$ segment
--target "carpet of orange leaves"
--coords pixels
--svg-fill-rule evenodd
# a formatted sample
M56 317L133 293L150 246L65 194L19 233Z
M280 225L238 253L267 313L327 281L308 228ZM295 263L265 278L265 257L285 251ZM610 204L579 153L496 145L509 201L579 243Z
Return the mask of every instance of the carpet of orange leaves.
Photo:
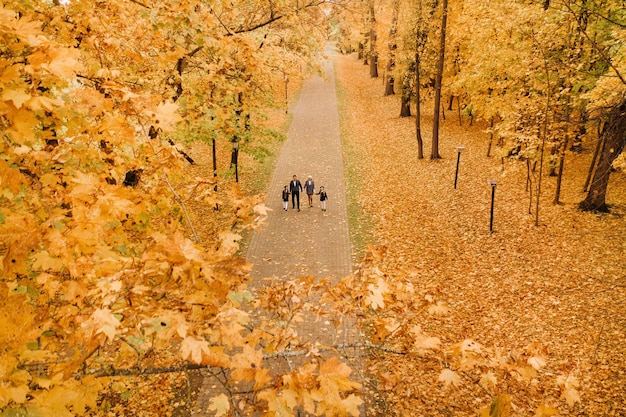
M448 312L441 316L414 311L425 333L439 337L444 345L468 339L505 351L533 346L548 360L543 372L576 376L580 383L581 401L568 408L559 392L544 392L540 384L523 394L528 398L512 398L514 415L534 415L539 399L552 398L562 415L626 415L626 175L619 171L612 173L607 200L612 206L611 214L581 213L577 208L594 144L587 144L583 154L567 154L560 206L553 203L556 178L544 174L539 211L539 226L535 226L535 207L530 215L524 162L500 157L497 148L487 157L488 136L477 122L471 127L466 117L461 127L455 111L447 113L440 132L441 160L429 161L432 104L424 106L423 127L426 159L417 159L414 118L400 118L399 96L384 96L383 80L370 78L368 68L353 55L337 56L336 63L348 180L353 198L353 233L370 236L365 240L388 248L381 268L388 278L414 285L416 304L425 297L441 301ZM388 367L402 373L390 382L387 400L399 414L410 415L470 415L469 410L477 410L484 402L450 408L443 399L450 395L436 381L441 367L430 362L416 363L397 357ZM491 188L487 180L497 180L494 216L494 233L489 232ZM458 146L466 147L461 155L457 189L453 189ZM357 222L367 220L372 230L359 229ZM503 392L516 392L514 387L500 387ZM408 386L417 387L420 392L406 392ZM476 396L485 395L476 385ZM402 377L413 382L402 384Z

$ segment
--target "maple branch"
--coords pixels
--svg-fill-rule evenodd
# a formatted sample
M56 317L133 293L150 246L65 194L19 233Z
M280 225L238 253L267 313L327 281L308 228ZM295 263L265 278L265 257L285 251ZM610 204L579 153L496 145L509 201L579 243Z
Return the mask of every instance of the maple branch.
M230 30L221 19L214 11L212 7L210 9L210 13L214 16L222 27L226 30L227 34L227 36L231 36L234 34Z
M86 371L84 375L94 375L98 377L131 376L149 375L180 372L191 370L207 369L215 378L220 379L211 369L218 369L223 370L223 368L217 368L210 365L187 363L177 366L157 368L147 368L143 369L138 366L137 367L118 369L112 367L104 369ZM367 342L363 343L350 343L340 344L325 348L319 349L320 353L338 349L353 348L366 348L379 350L387 353L391 353L399 355L406 355L407 352L395 350L371 343ZM279 358L286 358L300 356L304 356L310 353L310 350L296 350L292 351L285 351L262 355L264 360Z
M130 0L131 2L136 4L147 9L150 9L150 7L143 3L137 0Z
M238 34L252 32L258 29L262 28L275 22L287 16L287 14L275 14L274 11L271 11L270 16L264 21L258 23L252 26L247 27L234 30L231 30L211 8L210 11L227 33L226 32L226 36L232 36ZM315 1L312 1L296 9L296 12L312 7L316 7L326 3L326 0L319 0Z
M619 70L615 65L612 59L608 55L602 46L592 38L587 31L585 27L584 29L578 21L576 12L573 9L567 2L564 2L564 5L567 9L574 17L574 19L577 23L578 29L584 36L597 50L609 66L613 71L619 80L624 84L626 84L626 80Z
M186 220L190 227L194 236L195 243L199 243L199 238L194 227L192 223L185 204L181 197L178 195L169 181L167 174L164 173L164 177L165 181L177 200L181 206L185 215Z

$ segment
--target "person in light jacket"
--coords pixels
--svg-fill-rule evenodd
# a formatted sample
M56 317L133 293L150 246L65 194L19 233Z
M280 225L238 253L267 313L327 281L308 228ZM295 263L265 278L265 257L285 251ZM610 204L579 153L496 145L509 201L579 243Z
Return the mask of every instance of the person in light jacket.
M313 207L313 195L315 192L315 187L313 179L311 175L309 175L304 185L304 189L306 192L308 199L309 208Z

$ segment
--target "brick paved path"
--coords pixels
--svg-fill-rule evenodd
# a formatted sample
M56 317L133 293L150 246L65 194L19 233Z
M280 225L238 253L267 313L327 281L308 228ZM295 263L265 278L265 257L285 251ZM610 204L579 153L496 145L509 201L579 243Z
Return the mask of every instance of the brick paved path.
M325 78L316 76L304 82L298 103L290 109L293 118L270 184L266 206L271 209L264 227L252 235L246 258L254 265L251 273L253 280L249 287L258 288L263 285L263 278L272 277L287 279L308 275L340 279L352 272L352 252L348 227L342 153L339 128L339 119L332 57L335 49L327 48L326 53L332 58L324 64ZM317 191L322 184L328 193L327 212L322 212L318 196L314 195L313 208L308 207L306 193L300 192L300 212L293 210L290 202L288 211L283 211L281 196L282 187L288 184L295 173L303 184L308 176L312 175ZM313 317L305 317L297 331L306 342L318 342L328 345L355 342L356 336L349 323L338 335L341 339L329 339L333 333ZM196 400L194 416L198 417L211 416L206 412L216 388L215 381L205 374L202 386ZM358 364L358 358L352 358L351 363ZM360 356L355 349L350 355Z
M305 81L299 101L291 110L293 118L269 188L267 206L272 209L262 232L253 234L246 258L254 264L252 274L256 279L271 276L290 278L311 274L320 277L332 275L340 279L351 272L352 256L348 228L342 154L339 130L339 122L334 73L332 61L327 61L324 69L327 79L316 77ZM314 195L314 208L308 208L306 193L300 193L301 212L291 209L291 201L287 213L282 208L281 191L295 173L303 184L308 176L312 176L317 190L324 185L329 197L326 213L321 211L319 197Z

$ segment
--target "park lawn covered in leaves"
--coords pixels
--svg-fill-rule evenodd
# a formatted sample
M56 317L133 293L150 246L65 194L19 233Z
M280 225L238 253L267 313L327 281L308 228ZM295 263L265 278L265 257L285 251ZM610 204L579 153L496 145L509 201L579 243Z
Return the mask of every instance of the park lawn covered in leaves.
M466 117L460 127L456 111L447 111L440 135L441 160L418 159L414 117L400 118L399 96L383 96L384 88L381 78L370 78L368 68L352 54L336 57L345 153L353 216L352 233L372 235L381 255L380 268L388 288L382 292L385 308L378 309L379 317L372 327L372 336L385 346L403 351L404 355L374 354L369 371L380 376L375 390L382 395L376 411L404 416L465 415L536 415L616 416L626 414L626 204L626 176L620 170L612 174L607 199L611 214L584 213L577 209L594 144L586 143L582 154L567 152L560 206L553 204L556 177L550 177L545 163L539 210L539 226L535 226L535 201L530 215L526 187L526 163L501 156L495 146L489 159L486 155L489 137L478 121L471 128ZM429 156L432 107L429 101L422 109L425 154ZM491 189L487 180L497 180L494 216L494 234L489 231ZM458 145L466 147L461 155L457 190L453 188ZM359 231L358 219L373 219L372 230ZM539 164L532 184L537 182Z

